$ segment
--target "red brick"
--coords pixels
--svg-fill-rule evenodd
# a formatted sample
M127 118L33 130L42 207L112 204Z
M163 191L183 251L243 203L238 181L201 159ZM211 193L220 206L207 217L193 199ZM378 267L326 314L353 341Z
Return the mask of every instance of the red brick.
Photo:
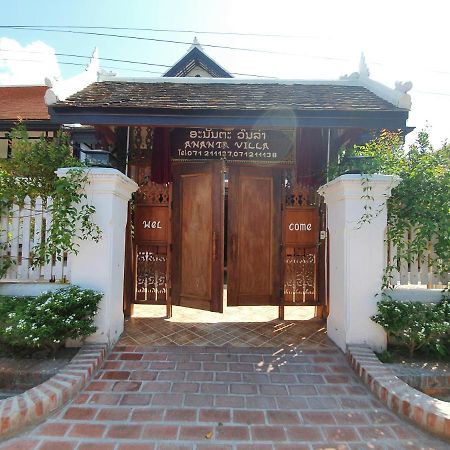
M322 441L322 435L319 427L307 426L291 426L286 428L287 433L290 440L299 441Z
M143 383L141 391L144 392L169 392L172 383L166 382L148 381L150 382L145 382Z
M179 440L202 440L207 439L208 436L211 436L210 433L214 433L214 426L181 426Z
M73 399L72 403L75 404L83 404L87 402L90 396L90 394L79 394Z
M267 419L269 424L285 425L296 424L300 423L300 419L297 413L293 411L266 411Z
M369 399L363 398L354 397L352 398L340 398L340 401L342 408L347 409L370 409L371 405L370 404Z
M179 383L176 382L172 384L171 392L186 393L194 393L198 392L200 387L198 383L181 382Z
M141 382L133 382L122 381L114 383L113 391L118 392L129 392L138 391L140 388L142 384Z
M350 380L349 376L345 375L338 375L324 374L323 376L327 383L332 384L347 384L351 381Z
M226 384L210 383L202 383L201 388L201 392L203 393L216 394L227 394L228 392L228 387ZM256 391L256 386L255 389Z
M364 413L351 411L346 412L342 411L340 411L333 413L337 425L346 425L367 424L368 422L367 418Z
M214 377L214 373L210 372L194 372L188 371L187 373L186 380L189 381L199 381L197 382L213 381ZM221 373L217 373L217 381L225 381L219 379L219 375L225 375Z
M136 425L122 424L120 425L113 425L108 429L107 436L108 438L119 439L135 439L140 437L142 430L142 425Z
M97 408L72 407L71 407L66 411L64 415L64 419L73 420L89 420L93 419L96 414L98 410Z
M277 450L310 450L310 449L309 445L300 445L297 443L293 444L278 444L277 446ZM341 449L337 448L333 447L332 450L339 450Z
M256 385L252 384L231 384L230 387L230 392L233 394L255 394L257 393L257 389Z
M156 380L158 374L159 373L155 371L141 370L135 370L131 372L130 379L131 380L151 381Z
M161 406L181 406L181 405L183 401L183 395L178 393L157 393L153 395L152 405Z
M382 410L379 410L375 411L368 411L367 413L369 421L369 423L378 424L395 423L397 422L397 418L392 414L387 411Z
M102 408L96 418L96 420L103 421L126 421L128 418L132 408Z
M346 391L347 389L348 394L355 395L367 395L368 391L364 386L352 385L350 386L345 386Z
M216 381L221 382L241 382L242 380L242 374L240 373L220 372L217 372L219 373L216 373ZM212 379L212 375L214 374L207 372L203 372L203 373L211 376L211 381ZM210 381L208 380L203 380L206 381Z
M256 445L252 443L253 444L237 444L236 446L236 450L271 450L273 449L272 444L262 444L258 443L256 447ZM277 448L278 450L278 446L277 444Z
M122 394L102 393L95 393L97 394L92 394L92 395L89 401L89 404L110 405L117 405L122 397Z
M184 381L186 376L186 373L182 371L161 371L158 376L158 380L161 381Z
M143 371L149 368L149 362L143 361L122 361L122 369L132 371L135 370Z
M325 437L328 442L341 441L348 442L355 441L359 441L360 439L357 434L355 429L351 427L325 427L321 430L323 430Z
M141 406L150 404L150 403L152 396L151 394L144 394L138 393L140 394L124 394L121 401L120 400L120 405L131 405L129 406L137 405Z
M88 391L111 391L113 388L114 384L113 382L101 381L93 381L83 390Z
M104 371L101 377L104 380L127 380L130 376L130 371L123 371L117 370L113 371Z
M37 435L52 436L64 436L67 431L70 427L70 424L66 423L58 422L49 422L51 423L44 424L35 431Z
M345 387L341 385L320 385L316 387L320 395L345 395L347 392Z
M213 406L213 396L211 395L195 394L187 394L185 397L185 405L187 406L204 407L209 407Z
M144 444L134 444L128 443L126 444L120 444L118 448L118 450L154 450L156 445L148 443ZM158 448L161 449L161 446Z
M220 426L216 428L216 439L220 440L224 440L241 441L249 440L250 436L248 427L244 426L230 426Z
M292 386L288 386L289 394L294 395L317 395L317 391L316 387L311 384L297 384ZM322 385L318 385L317 389L318 388L323 386Z
M152 425L154 424L145 426L143 434L143 438L153 439L157 441L162 440L175 440L177 436L178 430L178 426L174 425Z
M237 423L245 423L249 425L258 424L265 424L265 416L263 411L253 410L233 410L233 421Z
M150 421L161 421L163 416L163 411L159 409L151 409L143 408L141 409L134 409L132 413L131 420L132 421L138 421L136 422L145 421L143 422Z
M39 450L74 450L77 444L76 442L58 441L45 441L40 445Z
M189 371L197 371L201 370L201 363L199 362L178 362L176 365L176 370Z
M102 437L107 426L100 424L75 424L73 428L69 431L69 436L77 437L81 437L96 438Z
M114 450L115 446L115 442L114 444L110 443L101 443L97 441L89 443L83 443L76 449L79 450Z
M335 425L335 420L333 416L330 412L302 412L301 415L305 424L310 424L319 426L324 425Z
M199 450L232 450L233 447L230 445L222 444L224 445L216 444L200 444L196 446L196 449Z
M176 444L172 443L168 444L161 444L161 442L158 446L158 450L192 450L192 446L190 445Z
M172 421L189 422L193 422L197 421L197 410L195 409L179 408L181 409L170 409L166 410L165 415L165 421Z
M311 384L316 385L321 384L325 384L325 381L322 375L308 374L298 374L297 377L299 383L302 384Z
M230 410L226 409L199 409L199 422L222 422L220 423L230 422L231 416Z
M102 368L104 370L111 370L120 369L122 365L122 362L120 361L105 361Z
M390 439L395 437L394 433L387 427L366 426L366 427L360 426L362 427L358 427L358 431L363 439L367 440L370 439Z
M143 358L143 354L141 353L123 353L117 358L120 360L140 360Z
M143 356L142 360L151 361L163 361L167 359L167 355L160 353L145 353Z
M13 440L2 444L2 450L33 450L38 447L39 441L34 440L30 439L21 439L17 440Z
M239 408L244 407L245 400L243 396L231 395L216 395L215 398L214 402L214 406L218 407L222 407ZM206 406L212 406L210 405L203 405Z
M399 439L418 439L419 437L419 433L407 424L398 424L394 425L391 425L390 428Z
M282 427L274 426L252 426L251 431L252 439L258 441L283 441L287 438L284 430Z

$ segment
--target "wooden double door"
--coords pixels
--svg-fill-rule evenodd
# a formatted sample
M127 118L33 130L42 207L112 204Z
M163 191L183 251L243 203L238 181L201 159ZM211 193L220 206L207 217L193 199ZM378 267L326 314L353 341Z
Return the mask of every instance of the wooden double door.
M227 290L227 301L229 306L279 304L281 292L280 268L281 260L281 169L267 167L230 165L228 169L227 212L225 221L225 167L222 161L182 164L174 166L172 229L172 304L219 312L223 311L224 265L226 250ZM227 237L226 246L224 240L225 233Z

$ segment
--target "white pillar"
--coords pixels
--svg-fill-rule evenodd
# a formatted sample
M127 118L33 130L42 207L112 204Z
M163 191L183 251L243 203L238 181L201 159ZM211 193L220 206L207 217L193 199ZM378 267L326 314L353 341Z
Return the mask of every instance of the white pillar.
M323 195L326 203L329 234L329 314L327 324L328 336L345 352L349 344L368 344L373 350L380 351L386 348L386 336L383 328L369 319L377 310L376 304L380 297L375 295L381 292L382 277L386 262L385 246L384 241L387 222L386 201L391 194L391 189L397 186L400 181L399 177L377 174L370 176L367 185L364 181L365 175L348 174L339 177L319 188L319 193ZM369 222L359 223L366 210L364 205L370 205L373 216ZM363 191L363 185L370 186L370 191ZM363 195L370 195L373 199L366 200Z
M118 340L123 331L124 326L123 305L124 262L125 252L125 230L127 219L127 206L132 193L138 189L137 184L116 169L106 168L90 168L85 170L89 182L85 188L88 204L95 207L95 212L92 218L93 222L99 226L102 232L102 237L98 243L88 239L78 241L79 247L78 255L71 255L71 270L70 283L81 287L101 291L103 295L95 321L98 330L85 341L92 343L106 343L112 345ZM69 169L64 168L57 171L59 177L64 177Z

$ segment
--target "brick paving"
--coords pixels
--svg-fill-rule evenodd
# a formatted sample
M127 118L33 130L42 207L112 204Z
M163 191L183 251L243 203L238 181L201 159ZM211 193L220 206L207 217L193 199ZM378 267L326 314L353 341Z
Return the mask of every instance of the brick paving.
M73 401L44 423L17 438L0 444L0 449L79 450L171 449L223 450L308 449L448 449L449 445L415 428L390 412L367 390L350 368L343 354L336 347L315 348L304 346L276 350L263 348L178 346L168 347L116 346L94 378Z

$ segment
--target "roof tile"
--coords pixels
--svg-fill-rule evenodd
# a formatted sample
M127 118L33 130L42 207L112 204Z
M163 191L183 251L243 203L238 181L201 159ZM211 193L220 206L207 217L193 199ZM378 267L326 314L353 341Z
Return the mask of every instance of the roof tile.
M50 118L47 107L44 101L44 96L48 87L44 86L6 86L0 88L0 120L17 120L19 117L25 120L47 120Z
M289 109L296 111L302 110L383 111L398 111L398 108L361 86L322 84L238 83L190 83L105 81L94 83L70 97L66 101L57 103L56 108L72 107L91 108L117 108L122 107L170 110L204 110L208 111L237 110L247 111Z

